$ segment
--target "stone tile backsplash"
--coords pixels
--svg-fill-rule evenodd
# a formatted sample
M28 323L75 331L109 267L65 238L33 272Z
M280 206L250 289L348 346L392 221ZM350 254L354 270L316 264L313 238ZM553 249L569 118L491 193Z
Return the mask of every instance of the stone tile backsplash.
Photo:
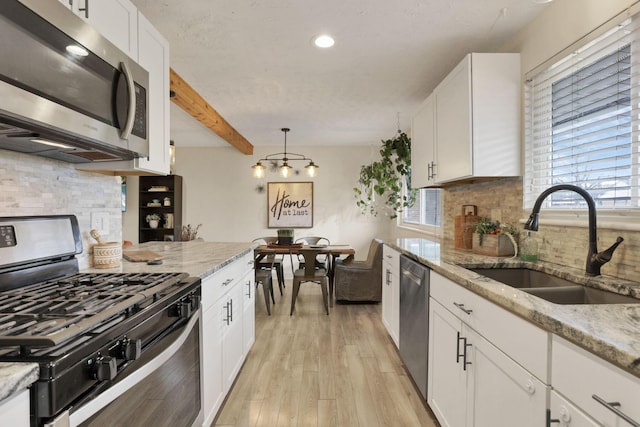
M83 253L78 256L81 269L90 266L90 247L95 242L89 235L91 224L91 213L109 213L109 234L103 237L105 241L122 241L121 187L120 177L77 171L72 164L4 150L0 150L0 216L20 216L70 214L75 214L78 219L83 239Z

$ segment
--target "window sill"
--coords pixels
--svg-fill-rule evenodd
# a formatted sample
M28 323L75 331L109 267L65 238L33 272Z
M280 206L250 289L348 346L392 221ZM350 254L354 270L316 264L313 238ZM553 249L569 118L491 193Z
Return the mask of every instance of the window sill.
M442 237L442 227L430 226L423 226L415 224L409 224L398 222L397 224L397 228L401 229L415 232L426 235L432 237L438 237L436 238Z

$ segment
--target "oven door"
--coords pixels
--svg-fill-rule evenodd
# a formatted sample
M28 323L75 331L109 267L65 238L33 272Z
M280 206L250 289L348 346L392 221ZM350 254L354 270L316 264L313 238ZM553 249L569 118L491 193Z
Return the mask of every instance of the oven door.
M200 332L201 312L199 308L183 327L170 333L157 342L136 361L137 369L117 378L111 387L84 404L69 409L50 423L45 424L45 427L113 427L121 426L190 427L203 424L203 415L201 401L200 362Z

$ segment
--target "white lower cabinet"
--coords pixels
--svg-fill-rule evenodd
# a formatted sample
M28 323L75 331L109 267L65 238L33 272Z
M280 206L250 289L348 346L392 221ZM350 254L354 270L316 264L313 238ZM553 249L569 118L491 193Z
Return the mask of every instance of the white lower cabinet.
M572 421L559 425L584 426L598 425L616 427L640 426L640 407L639 403L640 389L640 379L562 338L554 336L552 341L551 382L557 397L561 397L575 405L572 409L582 417L578 416L579 422ZM550 419L562 419L562 414L559 409L554 408L552 399Z
M244 352L242 319L243 307L243 297L242 299L243 288L242 284L238 282L230 291L219 303L219 312L223 315L221 316L222 328L222 347L223 351L222 360L223 387L225 395L229 390L242 365Z
M467 371L470 378L470 384L467 390L467 398L471 406L468 416L468 426L540 427L544 425L546 414L546 403L548 391L548 387L476 332L466 327L462 329L468 346L467 352L469 353Z
M4 400L0 401L0 425L15 427L30 427L30 421L29 390L26 389L10 396Z
M254 300L252 258L251 254L247 254L202 281L202 307L203 311L202 338L202 359L201 366L202 378L204 426L210 426L241 368L246 356L254 341L255 322L254 313L247 308ZM253 293L247 297L248 282Z
M383 245L383 264L382 287L382 321L397 348L399 344L399 309L400 287L400 253L386 245Z
M253 345L255 341L255 278L253 270L248 272L242 280L243 294L243 337L244 353L247 354Z
M430 279L431 292L429 320L429 352L428 403L442 427L537 427L545 425L548 394L548 386L528 369L528 359L541 358L546 366L548 358L548 334L535 326L478 296L432 271ZM509 342L518 341L524 339L533 341L520 350L515 350L513 355L504 350L510 347ZM532 363L531 370L539 370L538 363ZM546 381L546 368L542 376Z
M459 335L461 331L462 324L460 320L431 297L429 311L429 343L427 399L428 403L442 427L461 427L466 425L468 376L461 362L459 354L460 346Z

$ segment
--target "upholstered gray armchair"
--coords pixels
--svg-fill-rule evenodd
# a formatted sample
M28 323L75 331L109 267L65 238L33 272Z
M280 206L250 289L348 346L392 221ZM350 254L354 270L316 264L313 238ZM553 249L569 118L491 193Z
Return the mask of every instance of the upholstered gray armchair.
M349 258L343 260L339 259L336 263L335 268L334 284L336 297L338 301L380 302L382 295L382 241L373 238L370 246L368 256L365 261L353 261Z

